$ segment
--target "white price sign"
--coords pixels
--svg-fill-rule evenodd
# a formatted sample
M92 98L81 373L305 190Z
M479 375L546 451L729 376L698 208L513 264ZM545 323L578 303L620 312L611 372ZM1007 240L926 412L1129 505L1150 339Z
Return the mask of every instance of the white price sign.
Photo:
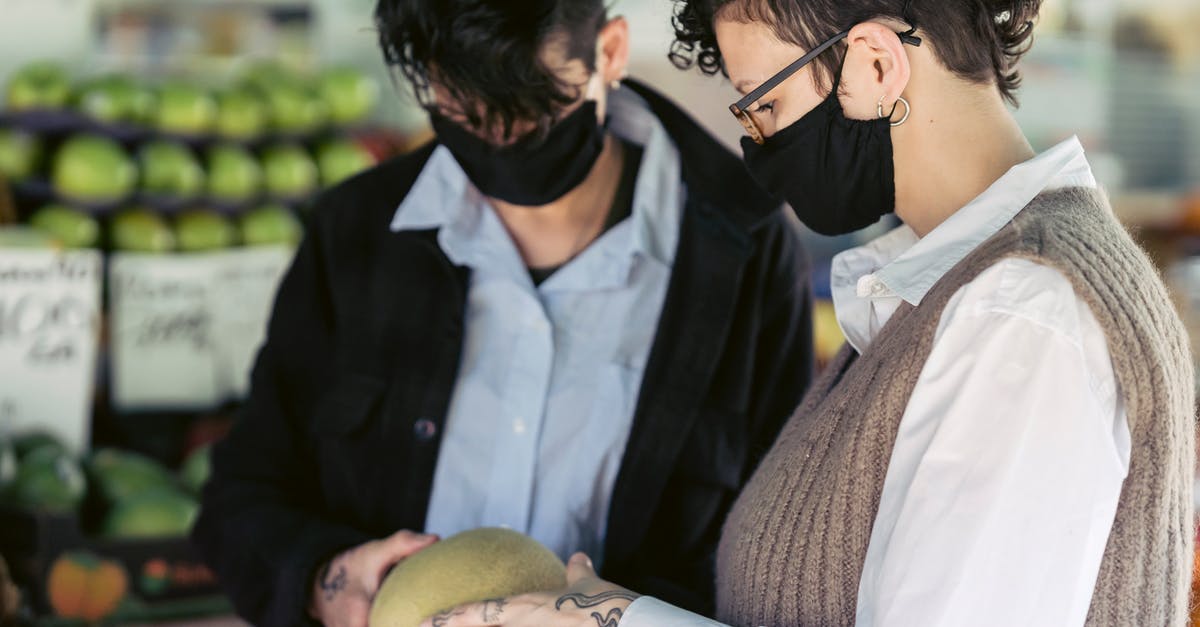
M215 283L224 266L224 254L178 255L153 255L118 253L112 256L109 269L110 278L113 403L121 410L154 409L208 409L224 400L224 386L218 375L219 351L211 303Z
M224 384L228 394L235 399L244 398L248 392L251 372L255 358L266 336L267 325L279 285L295 254L294 248L283 246L279 247L256 247L228 252L225 267L216 285L214 304L215 325L219 332L220 371L225 377Z
M86 449L89 440L100 318L101 256L97 251L9 250L0 249L0 431L17 432L32 429L51 431L76 452Z

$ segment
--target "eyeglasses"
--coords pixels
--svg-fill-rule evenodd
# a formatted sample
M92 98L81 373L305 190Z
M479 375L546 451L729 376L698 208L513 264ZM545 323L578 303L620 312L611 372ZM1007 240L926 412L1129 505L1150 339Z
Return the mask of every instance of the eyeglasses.
M746 130L750 138L757 144L764 144L765 137L748 109L752 105L827 50L848 37L851 30L845 30L835 35L798 59L773 76L757 88L729 107L730 111ZM917 27L913 27L909 31L897 34L903 43L915 46L921 46L922 40L914 35Z

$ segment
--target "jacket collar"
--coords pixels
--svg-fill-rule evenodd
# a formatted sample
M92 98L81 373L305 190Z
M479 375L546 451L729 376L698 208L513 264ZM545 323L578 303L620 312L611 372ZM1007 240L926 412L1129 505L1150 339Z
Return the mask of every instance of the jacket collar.
M650 87L636 80L626 78L625 85L644 99L661 123L681 155L682 175L690 198L699 198L716 207L721 207L723 217L731 226L744 233L752 231L769 218L782 205L756 183L741 158L730 151L677 105Z

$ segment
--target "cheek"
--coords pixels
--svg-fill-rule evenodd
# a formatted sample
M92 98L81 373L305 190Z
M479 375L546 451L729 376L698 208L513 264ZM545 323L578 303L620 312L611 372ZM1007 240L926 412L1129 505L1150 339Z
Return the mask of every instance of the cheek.
M811 111L825 99L825 94L819 93L810 81L804 80L785 85L787 89L776 101L776 106L773 119L767 123L773 127L768 133L783 129L791 125Z

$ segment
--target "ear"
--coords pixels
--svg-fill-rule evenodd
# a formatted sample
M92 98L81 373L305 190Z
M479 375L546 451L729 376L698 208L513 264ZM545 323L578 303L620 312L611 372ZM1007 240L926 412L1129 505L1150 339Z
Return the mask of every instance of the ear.
M605 24L600 31L597 42L598 52L596 60L596 70L605 84L623 79L627 74L630 52L629 28L625 18L618 16Z
M841 100L846 116L855 119L872 119L878 117L878 109L881 99L884 113L889 113L908 85L911 75L911 64L903 44L893 28L881 22L870 21L859 24L852 29L847 39L848 46L842 76L843 93Z

